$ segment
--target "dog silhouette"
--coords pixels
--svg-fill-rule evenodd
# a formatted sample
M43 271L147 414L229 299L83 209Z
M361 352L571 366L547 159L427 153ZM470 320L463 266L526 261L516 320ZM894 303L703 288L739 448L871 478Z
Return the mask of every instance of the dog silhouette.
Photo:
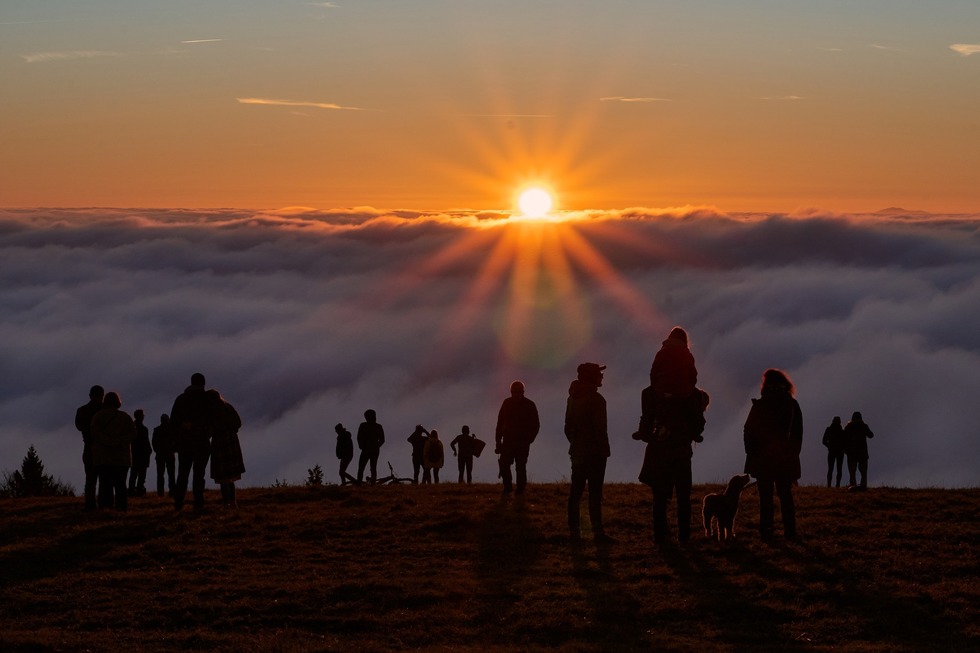
M710 538L717 537L719 542L727 542L735 540L734 524L738 509L738 505L741 492L746 488L754 484L748 474L740 474L732 477L723 493L712 493L704 496L702 506L702 514L706 537Z

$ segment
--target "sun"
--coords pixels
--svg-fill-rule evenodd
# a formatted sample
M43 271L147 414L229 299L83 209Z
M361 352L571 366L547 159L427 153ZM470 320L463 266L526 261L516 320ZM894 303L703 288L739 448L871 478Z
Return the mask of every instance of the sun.
M531 218L541 218L547 216L553 205L553 201L549 192L542 188L538 187L534 187L523 191L520 195L518 201L518 205L524 217Z

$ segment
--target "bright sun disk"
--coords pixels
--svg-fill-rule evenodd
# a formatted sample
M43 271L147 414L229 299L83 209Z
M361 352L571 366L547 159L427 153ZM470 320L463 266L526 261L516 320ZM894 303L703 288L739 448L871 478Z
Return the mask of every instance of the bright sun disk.
M540 218L546 216L552 208L552 199L549 193L545 190L541 188L530 188L521 193L518 202L519 207L525 217L534 218Z

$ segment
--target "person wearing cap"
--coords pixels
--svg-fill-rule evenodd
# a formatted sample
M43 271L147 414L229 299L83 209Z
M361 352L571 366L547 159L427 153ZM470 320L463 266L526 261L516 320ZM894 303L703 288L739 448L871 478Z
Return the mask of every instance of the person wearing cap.
M525 396L525 385L520 381L514 381L510 388L511 395L504 400L498 413L495 435L495 453L499 454L499 465L504 494L509 494L514 489L517 495L522 495L525 490L527 479L526 467L531 443L535 440L540 428L539 416L535 403ZM516 489L512 484L511 465L514 465L516 474Z
M577 377L570 385L566 408L564 430L566 437L570 443L569 454L571 461L571 485L568 503L568 524L571 541L576 542L581 539L580 520L580 503L587 484L589 494L589 510L594 540L600 544L613 542L612 538L606 534L603 527L601 507L605 470L610 451L607 427L607 412L605 398L597 391L602 384L604 366L593 363L581 363L577 369Z
M844 436L845 450L849 475L849 489L862 491L867 489L867 473L869 456L867 440L874 437L873 433L869 427L864 421L860 412L854 411L851 419L844 428ZM856 471L860 471L861 477L860 484L856 484Z
M85 499L84 504L85 510L92 511L97 509L96 492L98 475L92 461L91 422L95 414L101 410L104 396L104 388L99 385L94 385L90 389L88 402L76 410L75 421L76 429L81 433L83 440L83 453L82 458L85 476L84 495Z

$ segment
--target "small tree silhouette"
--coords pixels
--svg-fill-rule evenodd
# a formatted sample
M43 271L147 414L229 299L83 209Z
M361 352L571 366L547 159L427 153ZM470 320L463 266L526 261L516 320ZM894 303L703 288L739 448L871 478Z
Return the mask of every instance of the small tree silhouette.
M74 496L74 488L44 473L44 466L33 445L30 445L27 454L23 460L20 470L4 474L4 480L0 487L0 496L16 498L38 496Z
M311 487L320 487L323 485L324 475L322 468L317 464L312 469L308 469L308 477L306 482L306 486Z

